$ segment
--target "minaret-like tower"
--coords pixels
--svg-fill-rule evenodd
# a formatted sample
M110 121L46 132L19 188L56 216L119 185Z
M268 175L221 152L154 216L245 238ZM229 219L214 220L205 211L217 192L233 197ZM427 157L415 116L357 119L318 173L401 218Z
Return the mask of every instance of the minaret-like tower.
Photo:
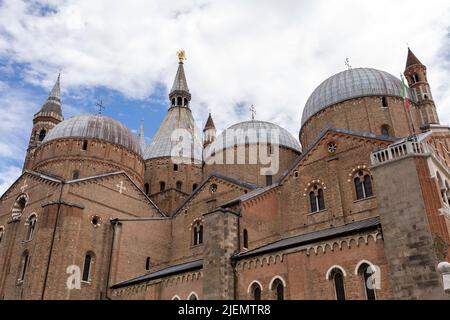
M215 141L216 137L216 128L210 112L207 121L203 130L203 144L204 148L205 148Z
M145 135L144 128L144 120L141 120L139 135L138 134L139 142L143 152L145 151L146 147Z
M405 72L404 73L410 87L413 90L420 112L421 127L426 127L431 124L440 124L439 119L436 111L436 107L433 98L427 78L427 70L426 66L422 64L409 47L408 49L408 54Z
M202 153L203 149L200 131L197 127L190 108L191 95L188 86L184 69L185 51L178 51L178 68L172 88L169 94L169 107L165 117L144 153L146 168L144 180L146 190L153 201L158 205L160 209L169 214L200 184L203 178L202 165Z
M42 142L51 129L52 129L59 123L64 120L62 113L60 79L60 75L58 75L56 82L46 101L38 113L35 114L33 120L33 126L30 138L25 161L23 169L31 169L34 151Z

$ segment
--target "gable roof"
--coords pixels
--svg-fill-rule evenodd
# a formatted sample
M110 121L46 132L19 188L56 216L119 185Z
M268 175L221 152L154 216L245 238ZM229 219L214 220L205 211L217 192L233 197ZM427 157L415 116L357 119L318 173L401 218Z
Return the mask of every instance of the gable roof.
M170 266L160 270L153 272L147 273L147 274L124 281L111 286L111 289L116 289L136 284L149 281L168 276L185 272L202 269L203 267L203 260L197 260L195 261L189 262L181 264Z
M19 181L26 175L31 175L35 177L43 179L49 181L49 182L58 183L58 184L63 182L63 180L57 177L52 176L30 170L25 170L11 185L0 197L0 199L1 199L10 192L10 191L17 183Z
M331 228L287 238L273 242L252 250L232 256L232 259L238 260L280 250L298 247L304 245L327 239L334 238L367 230L376 228L381 226L380 218L378 217L368 219L332 228Z
M215 173L211 173L194 191L194 192L190 194L172 214L172 216L173 216L177 215L186 204L199 193L204 186L213 178L217 178L231 183L247 189L252 190L256 189L257 187L256 185L241 181L241 180L236 179L214 172Z
M131 178L125 171L118 171L120 172L109 173L88 177L72 180L66 182L67 184L71 184L93 180L114 176L121 175L125 176L137 190L141 191L140 192L155 209L164 217L166 217L166 216L162 210L153 202L137 184Z
M344 134L363 138L380 140L392 143L398 140L398 138L391 137L379 135L367 132L361 132L344 129L332 128L327 128L321 132L318 136L288 168L277 180L276 184L281 184L285 179L297 166L317 145L329 132Z

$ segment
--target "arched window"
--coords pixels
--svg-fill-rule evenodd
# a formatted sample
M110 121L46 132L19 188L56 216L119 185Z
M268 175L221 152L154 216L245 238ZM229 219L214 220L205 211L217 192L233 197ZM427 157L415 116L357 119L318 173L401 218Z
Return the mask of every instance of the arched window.
M151 267L151 259L152 258L148 257L146 259L146 270L149 271Z
M189 295L188 300L198 300L198 295L194 292L193 292Z
M310 205L310 209L311 213L313 213L325 210L325 206L324 193L323 189L318 187L319 186L315 185L312 190L309 194Z
M331 271L330 275L330 279L333 281L336 297L337 300L345 300L345 292L344 279L344 275L340 269L339 268L335 268Z
M389 107L388 106L388 102L387 97L382 97L382 106L385 108Z
M176 295L171 299L174 300L181 300L181 298L177 295Z
M194 225L193 230L193 244L194 246L199 245L203 243L203 226L200 222L196 222Z
M159 182L160 190L160 192L166 191L165 190L165 183L166 182L163 181Z
M182 182L181 181L177 181L176 184L176 189L179 191L183 190L182 189Z
M150 186L149 183L146 183L144 186L144 190L146 195L149 195L150 190Z
M47 130L43 129L39 132L39 141L41 142L45 139L46 135L46 131Z
M184 106L187 106L188 105L188 101L185 97L184 99Z
M176 102L176 100L174 97L172 100L172 106L175 106Z
M25 251L22 256L19 274L19 281L24 281L26 274L29 262L29 255L28 251Z
M257 281L253 281L249 286L247 291L250 296L252 299L257 301L262 300L262 289L261 284Z
M26 241L31 241L33 238L34 233L36 225L37 220L37 216L34 214L32 214L28 219L26 223L27 229L26 237Z
M198 188L198 184L196 183L194 183L192 189L192 191L194 191Z
M284 300L284 286L283 282L279 279L275 279L272 285L272 290L274 290L276 295L277 300Z
M74 170L76 171L73 171L72 179L75 180L79 179L80 177L80 172L78 170Z
M249 247L248 231L247 229L244 229L243 234L243 245L244 249L248 249Z
M86 140L84 140L82 146L82 150L86 151L88 147L88 141Z
M1 244L5 233L4 229L5 231L4 227L0 227L0 244Z
M366 295L367 300L376 300L376 297L374 287L372 280L372 276L375 271L369 264L365 263L364 263L358 268L358 273L361 277Z
M82 281L87 282L91 281L90 280L90 276L93 259L93 254L91 253L87 253L85 256L84 260L84 264L82 277Z
M380 131L381 129L381 135L384 136L390 136L390 127L387 125L382 125Z
M177 104L178 106L182 106L182 100L183 102L182 97L178 97L177 100Z
M373 195L372 181L372 177L368 174L361 170L359 170L354 179L354 183L356 195L356 200L360 200L372 197L374 194Z
M419 82L419 77L417 73L416 72L413 76L413 82L415 83Z
M24 194L23 194L17 198L13 206L12 213L12 219L15 220L20 220L21 217L28 201L28 197Z

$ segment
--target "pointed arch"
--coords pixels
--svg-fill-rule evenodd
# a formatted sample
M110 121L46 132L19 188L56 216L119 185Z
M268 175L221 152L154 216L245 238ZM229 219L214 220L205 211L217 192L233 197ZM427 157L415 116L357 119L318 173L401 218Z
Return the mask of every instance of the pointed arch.
M188 296L188 300L200 300L198 294L195 292L191 292Z
M280 280L284 287L288 286L287 285L286 282L281 276L277 275L275 276L274 276L270 282L269 287L270 291L271 290L273 289L273 285L274 283L277 279Z
M330 280L330 277L332 273L335 269L337 269L341 271L344 277L348 277L347 276L346 272L344 268L338 265L333 265L333 266L329 268L326 274L326 280Z

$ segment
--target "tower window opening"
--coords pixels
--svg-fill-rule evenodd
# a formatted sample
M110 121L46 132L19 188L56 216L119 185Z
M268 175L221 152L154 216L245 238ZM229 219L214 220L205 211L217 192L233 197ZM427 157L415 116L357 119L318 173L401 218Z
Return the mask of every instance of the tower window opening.
M42 129L39 134L39 142L41 142L45 139L46 135L46 130L44 129Z
M187 106L188 105L188 101L185 97L184 99L184 106Z
M179 165L178 164L174 164L173 170L175 171L179 171Z
M249 244L248 231L247 229L244 229L243 234L243 245L244 249L248 249L249 248Z
M146 195L149 195L150 191L150 186L147 182L144 186L144 190Z
M0 243L1 245L4 236L5 230L4 232L4 227L0 227Z
M148 257L146 259L146 270L149 271L151 267L151 259L152 258Z
M382 97L382 106L385 108L389 107L388 106L388 102L387 97Z
M86 151L88 147L88 141L86 140L83 141L82 150L85 151Z
M27 251L26 250L22 256L21 266L21 270L19 278L19 281L23 281L25 278L29 261L29 255Z
M271 186L273 183L273 176L271 175L266 175L266 186Z
M84 261L84 266L83 270L82 281L86 282L90 281L89 280L91 265L92 258L91 254L86 254Z
M172 98L172 106L175 106L176 102L176 99L174 98Z
M179 191L181 191L182 187L182 182L181 181L177 181L176 184L176 189Z
M160 192L166 191L165 190L165 182L163 181L162 180L159 184L160 188Z
M419 82L419 78L418 74L414 74L413 77L413 82L415 83Z
M182 97L178 97L177 100L177 104L178 106L182 106L183 100L183 98Z

